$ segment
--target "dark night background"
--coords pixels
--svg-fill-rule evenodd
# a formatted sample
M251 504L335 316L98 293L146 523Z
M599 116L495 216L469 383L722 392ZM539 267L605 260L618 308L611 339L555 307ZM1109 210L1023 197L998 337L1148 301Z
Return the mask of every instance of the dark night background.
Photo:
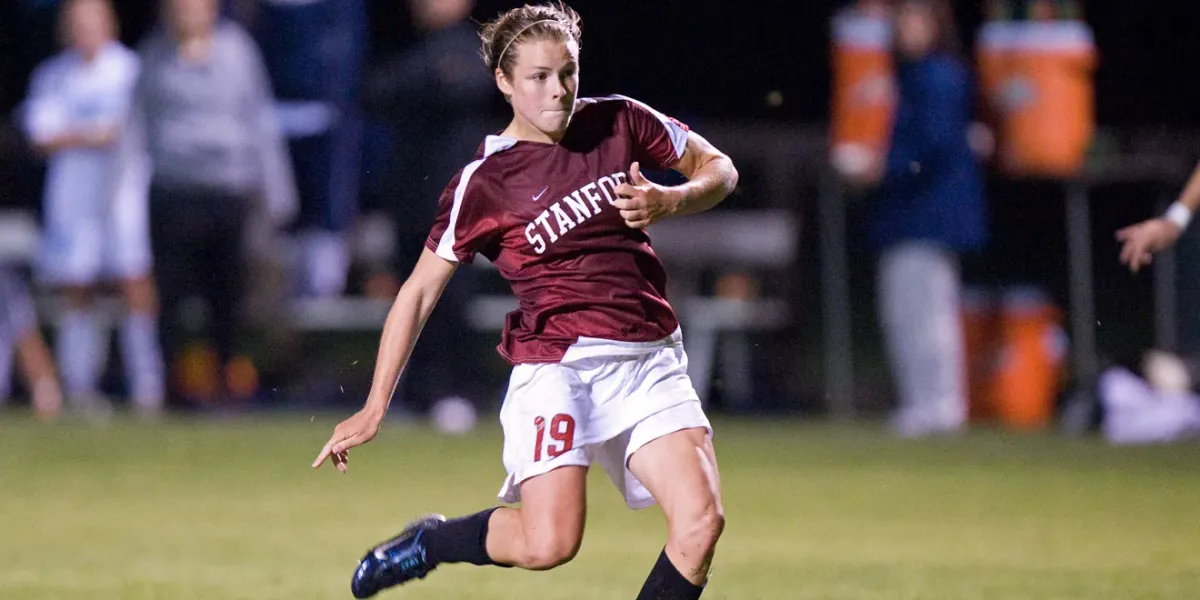
M577 0L571 3L584 17L583 87L585 95L619 91L640 98L680 115L758 117L814 122L826 118L828 89L828 18L841 1L827 0L732 2L717 0ZM1134 2L1111 0L1087 2L1086 17L1095 30L1102 58L1097 78L1098 118L1103 125L1169 124L1190 126L1200 123L1200 83L1200 39L1190 25L1200 21L1200 4L1189 2ZM40 56L30 50L30 38L49 44L48 32L28 30L15 22L16 0L4 0L0 17L2 108L10 109L21 96L28 73ZM370 0L374 31L373 48L379 53L403 44L412 37L403 0ZM156 0L122 0L117 2L127 43L137 41L155 15ZM978 2L956 2L964 38L969 40L980 19ZM480 0L473 16L484 21L515 3L495 0ZM783 92L784 104L768 109L763 98L772 90Z

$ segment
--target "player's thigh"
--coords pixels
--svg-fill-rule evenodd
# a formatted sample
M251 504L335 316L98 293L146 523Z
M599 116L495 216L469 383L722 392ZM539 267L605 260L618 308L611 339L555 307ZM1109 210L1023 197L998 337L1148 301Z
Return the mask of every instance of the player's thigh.
M526 480L563 466L589 466L591 457L583 443L590 423L590 396L587 387L572 369L556 364L520 365L514 367L500 415L504 436L503 460L508 476L500 497L508 503L521 501L521 487Z
M499 494L500 499L508 503L521 502L526 535L532 534L534 543L576 547L582 532L586 501L586 473L592 461L592 449L583 443L589 423L590 401L587 388L571 369L555 364L540 365L520 365L514 368L500 417L504 433L504 459L507 475Z
M556 563L568 560L576 554L581 546L586 520L586 491L587 467L576 465L566 465L529 478L521 484L521 519L528 552L543 562Z
M659 504L667 517L669 526L694 526L699 522L718 521L713 525L719 528L723 522L724 514L721 496L719 470L709 428L704 427L690 427L661 435L639 447L628 460L628 468Z

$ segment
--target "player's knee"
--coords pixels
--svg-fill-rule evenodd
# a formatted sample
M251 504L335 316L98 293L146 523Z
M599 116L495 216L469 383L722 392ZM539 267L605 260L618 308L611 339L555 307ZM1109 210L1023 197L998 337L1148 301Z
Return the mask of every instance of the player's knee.
M670 525L669 533L675 544L689 548L702 554L707 554L713 550L724 530L726 522L722 507L715 500L697 506L681 515L677 515Z
M548 570L562 565L572 560L579 551L582 539L578 536L573 537L569 535L550 535L527 538L523 567L532 570Z
M66 288L65 295L68 306L72 309L79 310L83 310L91 308L94 302L94 293L91 287L87 286L71 286Z
M126 286L125 295L131 311L142 314L152 314L158 311L158 301L156 292L151 284L145 283Z

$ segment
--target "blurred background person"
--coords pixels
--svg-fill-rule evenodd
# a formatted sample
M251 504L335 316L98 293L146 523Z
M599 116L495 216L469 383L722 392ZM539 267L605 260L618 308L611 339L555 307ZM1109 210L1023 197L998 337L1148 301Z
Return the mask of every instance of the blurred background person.
M253 377L243 377L247 360L237 354L239 311L244 292L244 225L262 210L276 227L286 224L294 216L297 203L290 161L276 119L272 94L258 48L242 27L218 17L218 0L165 0L162 5L162 26L150 33L140 47L142 66L128 123L121 141L120 169L122 178L137 178L139 167L148 159L151 175L149 196L151 240L162 305L160 330L165 354L178 375L191 372L195 378L186 395L199 401L245 397L253 393ZM177 364L187 340L184 301L195 296L204 299L215 356L189 363L208 373L196 373Z
M363 101L370 112L387 124L391 139L390 176L382 188L374 191L373 204L390 217L397 231L394 273L409 273L422 252L444 183L450 180L463 162L469 161L486 134L502 129L503 122L493 118L494 76L478 66L479 35L470 15L476 4L471 0L408 0L416 38L401 51L382 61L366 82ZM407 407L424 410L442 398L465 397L478 402L484 386L477 366L460 359L463 341L473 337L466 314L468 302L479 283L481 272L464 268L448 285L428 325L446 333L416 347L409 372L435 368L445 376L433 378L406 378L398 393ZM392 275L391 296L398 290L399 279Z
M368 110L388 123L392 140L391 179L377 202L394 220L399 232L398 271L407 273L421 253L443 184L437 182L453 175L462 159L469 159L477 149L480 133L486 133L498 122L489 119L493 99L491 75L478 68L479 36L470 16L475 4L473 0L407 0L416 36L412 42L393 55L382 60L367 82L363 100Z
M233 13L248 27L261 48L275 96L283 135L287 137L299 195L299 214L294 225L299 251L297 293L307 297L336 297L345 291L350 263L347 236L357 213L362 125L358 107L360 83L368 36L365 0L240 0Z
M64 290L67 308L60 325L55 346L69 402L79 407L103 403L98 386L108 345L94 308L96 285L103 278L117 278L128 307L120 331L120 344L132 405L143 414L155 414L163 407L164 377L157 330L157 297L151 277L151 259L144 192L114 193L116 141L125 118L138 69L137 56L117 41L117 22L109 0L67 0L60 5L59 36L66 49L41 64L34 73L24 113L24 128L35 149L48 160L43 209L45 232L38 273L42 282Z
M7 404L12 392L14 357L19 364L36 415L42 418L51 419L57 417L62 407L62 395L53 359L37 325L37 317L32 298L25 283L17 271L8 265L0 264L0 408Z
M986 240L987 222L980 169L968 143L972 103L968 71L961 59L953 11L947 0L903 0L895 4L897 109L886 161L876 161L859 182L877 185L870 210L868 236L871 246L880 252L878 271L878 306L887 351L898 388L899 408L892 423L897 432L908 437L959 430L966 423L967 403L962 327L959 308L961 286L958 254L980 249Z

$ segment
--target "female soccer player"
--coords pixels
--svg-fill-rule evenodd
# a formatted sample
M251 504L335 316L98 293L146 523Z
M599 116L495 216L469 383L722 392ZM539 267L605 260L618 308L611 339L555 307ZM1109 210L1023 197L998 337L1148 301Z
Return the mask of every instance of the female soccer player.
M1196 210L1200 207L1200 165L1198 165L1179 197L1161 217L1152 218L1119 230L1116 235L1118 241L1123 242L1119 260L1135 272L1152 261L1152 255L1173 245L1179 238L1187 227Z
M580 41L579 16L563 4L515 8L484 27L482 53L514 115L503 133L487 137L476 159L454 177L445 191L423 255L399 293L386 321L371 391L363 409L338 425L312 465L318 468L328 457L341 472L347 468L348 450L376 436L397 379L422 326L458 263L480 252L508 279L521 305L507 320L498 352L514 365L500 418L505 432L504 461L508 474L499 497L521 508L494 508L448 522L439 516L421 519L366 554L352 578L352 591L358 599L426 575L442 563L513 566L540 571L567 563L579 550L584 527L586 473L593 461L606 470L632 509L659 503L668 522L668 541L637 598L699 598L724 520L710 426L688 377L678 320L664 296L665 270L650 246L645 227L663 218L706 210L723 200L735 187L738 175L730 159L685 126L628 97L577 98ZM676 187L662 187L643 178L640 167L677 170L690 180Z

